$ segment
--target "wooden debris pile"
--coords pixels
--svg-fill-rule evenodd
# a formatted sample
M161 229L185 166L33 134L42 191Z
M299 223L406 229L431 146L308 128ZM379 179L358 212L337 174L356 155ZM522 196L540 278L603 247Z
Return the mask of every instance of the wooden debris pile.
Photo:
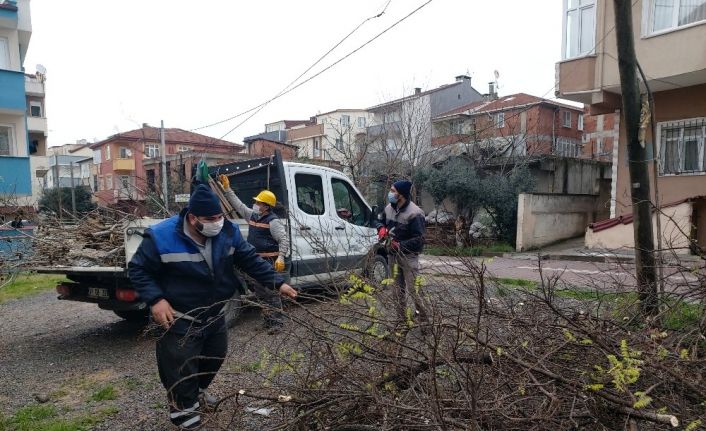
M91 212L82 218L68 223L62 223L55 219L49 219L40 223L35 232L33 247L34 252L28 263L32 266L79 266L83 267L98 266L114 266L121 267L125 266L124 233L127 224L134 216L119 212L100 209Z

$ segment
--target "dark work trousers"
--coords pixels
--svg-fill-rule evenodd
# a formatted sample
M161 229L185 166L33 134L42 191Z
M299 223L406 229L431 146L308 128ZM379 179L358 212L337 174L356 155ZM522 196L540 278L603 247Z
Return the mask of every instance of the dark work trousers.
M157 341L156 352L159 375L162 383L167 391L171 409L181 410L188 409L194 406L198 399L199 389L205 390L209 386L223 362L227 353L227 332L224 318L220 317L204 328L192 328L188 335L179 334L169 330Z
M407 317L408 297L411 297L413 308L411 308L412 316L413 320L417 314L425 323L428 322L425 308L420 293L415 289L415 284L419 275L419 256L412 254L404 255L400 253L390 253L388 256L388 263L391 274L394 278L394 292L398 314L401 321L406 321Z
M265 326L270 327L283 325L282 299L279 292L271 287L267 287L263 286L253 279L249 279L248 281L251 288L263 306L262 310ZM290 283L291 258L285 258L285 268L284 272L278 273L284 277L285 283ZM276 258L263 258L273 266Z

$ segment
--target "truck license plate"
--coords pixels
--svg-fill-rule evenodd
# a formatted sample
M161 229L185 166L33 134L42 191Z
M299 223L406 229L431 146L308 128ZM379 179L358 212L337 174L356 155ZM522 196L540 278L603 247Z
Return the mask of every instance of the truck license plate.
M92 298L103 299L109 299L108 289L104 288L96 288L90 287L92 288L88 288L88 296Z

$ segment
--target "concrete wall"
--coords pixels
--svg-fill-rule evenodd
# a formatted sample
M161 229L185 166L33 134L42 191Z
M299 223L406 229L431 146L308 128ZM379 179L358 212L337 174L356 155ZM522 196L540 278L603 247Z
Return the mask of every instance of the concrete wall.
M662 249L673 249L676 254L689 254L689 236L691 232L691 225L693 205L690 201L681 204L663 209L660 218L662 230ZM634 249L634 229L632 223L623 224L621 223L607 229L595 232L590 227L586 229L585 244L587 248L609 250ZM655 234L655 246L657 246L656 231L656 215L653 215L653 227Z
M598 196L578 195L531 194L520 194L518 200L518 213L516 247L518 251L524 251L541 247L559 241L579 236L584 233L587 225L595 221L598 200Z

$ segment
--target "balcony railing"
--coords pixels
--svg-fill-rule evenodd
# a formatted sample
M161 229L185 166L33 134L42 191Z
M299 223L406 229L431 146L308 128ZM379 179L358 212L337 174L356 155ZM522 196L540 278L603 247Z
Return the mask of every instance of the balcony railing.
M113 171L134 171L135 169L135 160L133 159L115 159L113 162Z

